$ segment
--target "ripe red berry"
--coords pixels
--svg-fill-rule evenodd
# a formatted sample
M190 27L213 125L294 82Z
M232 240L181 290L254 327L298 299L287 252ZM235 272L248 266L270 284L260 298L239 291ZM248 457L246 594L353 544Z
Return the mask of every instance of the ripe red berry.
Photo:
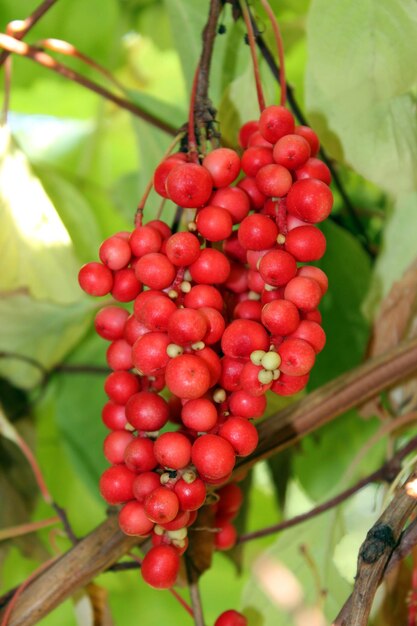
M230 271L230 263L226 256L221 252L213 248L204 248L195 262L189 266L189 270L194 281L200 284L217 284L224 283L228 278Z
M271 390L276 394L282 396L288 396L293 395L298 392L305 388L307 384L309 379L309 375L308 373L302 376L290 376L282 373L278 379L272 384Z
M231 482L217 490L218 495L220 499L217 505L217 510L216 512L217 516L230 519L236 515L240 508L243 502L243 493L240 487L235 482Z
M245 362L243 359L231 358L233 357L225 356L221 359L221 365L222 369L219 381L221 387L228 391L236 391L241 389L240 376L244 366Z
M281 358L280 370L284 373L291 376L302 376L309 373L315 362L315 352L311 345L302 339L292 338L287 338L278 348L278 352Z
M207 154L203 160L203 165L210 173L215 187L220 188L225 187L233 182L239 174L240 168L240 159L238 155L234 150L227 148L218 148Z
M303 340L310 344L313 348L317 354L324 348L326 341L326 336L324 331L322 327L317 323L313 321L306 320L302 320L295 331L290 335L293 338L298 338Z
M206 488L204 483L200 478L196 477L192 482L188 482L181 478L174 484L174 490L179 500L181 509L188 511L196 511L204 504L206 497Z
M166 589L172 587L175 583L179 570L180 563L178 554L174 547L167 545L153 546L144 557L141 568L141 574L146 583L155 588L160 589Z
M78 279L80 286L87 294L98 297L106 295L110 292L113 286L113 274L106 266L96 262L91 262L82 266L79 272Z
M293 256L287 252L282 250L272 250L263 256L259 264L259 272L263 280L269 285L275 286L277 287L285 285L292 279L295 277L297 270L296 262Z
M255 450L258 443L258 432L254 425L246 419L241 417L233 416L226 420L220 428L219 435L228 441L232 446L237 456L247 456Z
M189 308L198 309L202 307L211 307L221 312L223 311L224 304L221 293L214 286L203 284L205 285L194 285L189 293L186 294L184 300L184 305Z
M243 219L238 230L238 238L241 245L246 249L260 251L266 250L272 247L276 244L276 239L278 235L278 229L275 223L269 217L258 214L252 214Z
M148 471L137 475L134 481L133 486L133 494L137 501L143 503L148 495L152 492L157 488L161 486L160 479L160 475L155 472Z
M145 511L144 505L142 503L132 500L123 506L123 507L119 513L118 519L121 530L127 535L140 536L147 536L152 530L155 524L148 517Z
M167 334L163 333L149 332L138 339L134 344L132 348L132 358L135 368L139 371L148 376L157 374L166 367L169 360L166 350L170 342Z
M247 149L242 156L242 169L248 177L255 177L260 169L265 166L274 163L273 152L271 148L259 146L254 146Z
M159 436L155 442L154 449L154 453L157 460L160 465L168 469L178 470L184 468L190 463L191 455L191 444L188 438L184 435L178 432L166 432Z
M126 417L129 422L136 430L147 431L151 432L160 430L167 423L169 416L169 408L165 399L161 396L155 393L147 391L142 391L131 396L126 405Z
M315 280L319 285L321 289L323 296L327 292L328 286L328 279L325 273L320 268L313 266L303 266L297 271L297 276L303 277L307 277Z
M124 453L127 446L134 438L133 434L125 430L116 430L107 435L104 441L103 448L105 457L111 464L116 465L124 462Z
M173 169L181 164L181 161L185 162L187 157L184 153L183 159L179 160L177 154L169 157L160 163L157 167L154 173L154 177L153 181L155 190L157 193L165 198L169 198L166 188L166 184L167 178L169 174ZM179 153L180 156L183 153Z
M242 148L246 148L249 139L252 134L258 130L259 126L259 122L255 120L251 120L242 125L239 131L238 140L239 144Z
M150 253L159 252L162 244L162 237L159 231L149 225L136 227L130 235L129 243L132 253L135 257L140 257Z
M250 203L249 198L243 189L236 187L226 187L216 191L210 199L210 204L227 210L231 215L234 224L241 222L244 217L248 214L250 207Z
M235 308L233 312L233 318L240 319L248 319L260 322L261 320L262 303L258 300L245 300L238 303Z
M113 286L111 292L113 298L120 302L129 302L135 299L140 292L142 287L135 274L135 271L131 268L126 268L116 271L114 274Z
M238 319L231 322L224 332L221 342L222 351L225 355L236 358L249 358L251 353L255 350L267 350L269 346L269 337L262 325L251 320L242 320Z
M131 352L131 345L127 341L123 339L119 339L111 343L107 350L106 355L106 360L110 368L114 370L130 370L133 366Z
M206 204L211 194L213 186L213 180L208 170L200 165L192 163L182 164L171 170L166 180L166 190L169 198L176 204L185 208L197 208Z
M233 223L231 214L225 209L210 205L200 210L197 215L196 220L197 228L202 237L213 242L220 241L228 238L232 232Z
M198 259L200 252L200 243L197 237L191 233L187 232L180 232L172 235L167 239L165 251L170 262L176 266L188 266Z
M296 134L289 134L278 140L273 149L273 155L275 162L287 168L293 170L298 168L305 164L310 155L311 151L310 145L306 139Z
M292 183L292 176L288 169L278 164L270 164L261 168L256 175L255 179L259 189L265 196L278 198L285 196L290 190Z
M199 311L204 317L206 321L207 325L207 331L203 338L204 343L210 345L215 343L220 340L225 328L225 322L224 318L219 311L212 307L201 307Z
M295 331L299 324L300 318L297 307L291 302L287 300L275 300L265 305L262 310L262 322L272 335L280 335L285 336L290 334Z
M322 291L318 282L312 278L301 276L296 276L286 285L284 293L285 299L292 302L302 311L311 311L317 308L322 296Z
M117 404L124 405L132 395L140 390L140 383L138 378L132 373L124 371L117 371L110 374L106 379L104 386L104 390L111 400Z
M229 610L222 613L217 619L214 626L248 626L248 621L245 616L238 612L234 610Z
M164 289L172 284L175 277L176 271L174 266L164 254L158 253L149 253L139 259L135 267L135 272L138 279L141 282L152 289L159 290Z
M166 378L166 384L170 391L175 395L182 398L193 399L198 398L205 394L210 386L210 372L205 362L199 356L188 354L184 354L170 360L167 366L165 374Z
M315 226L305 225L293 229L286 235L285 250L294 256L295 259L300 262L309 262L319 260L324 255L326 248L326 239L322 232Z
M235 462L235 453L230 443L221 437L216 435L206 434L197 438L192 447L192 460L198 472L212 480L216 480L224 478L230 474L233 469Z
M144 505L146 515L149 519L158 524L170 522L172 520L177 516L179 509L179 501L174 491L163 486L159 486L146 497Z
M229 521L225 521L220 524L220 529L215 535L214 542L215 540L215 549L223 551L228 550L232 548L235 544L237 539L237 532L235 527Z
M176 309L171 315L168 322L168 333L170 340L176 344L183 345L195 343L201 341L207 332L208 328L206 317L198 310L189 308L183 308L181 309Z
M133 499L133 484L136 474L128 469L125 465L116 465L105 470L101 476L99 486L102 497L110 504L114 505L123 503Z
M322 221L328 217L331 211L333 203L333 198L332 193L328 186L320 180L312 179L303 179L295 182L289 191L286 200L287 210L301 220L312 223L317 223Z
M229 410L232 415L238 416L250 419L251 418L257 418L262 417L266 407L266 401L265 396L254 396L242 389L232 393L229 399Z
M124 454L124 461L129 469L135 472L144 472L153 470L157 465L157 461L154 454L154 444L151 439L144 437L136 437L126 448Z
M307 140L310 145L311 151L311 156L314 157L318 152L320 148L320 144L317 135L310 127L301 125L295 127L294 133L302 137Z
M283 136L294 132L294 119L291 113L285 107L272 105L273 106L266 107L261 114L259 122L259 130L264 138L271 143L275 143Z
M123 338L125 324L129 316L128 311L117 306L108 306L101 309L96 315L94 322L96 332L101 337L107 340L112 341Z
M309 158L304 164L295 171L295 175L297 180L312 178L320 180L326 184L330 185L332 178L331 173L327 165L320 160L316 158Z
M119 405L112 402L107 402L104 406L102 410L102 421L106 427L112 430L120 430L124 429L127 423L125 412L125 408L123 405Z
M112 236L105 240L101 245L99 249L99 256L101 261L111 270L118 270L127 266L130 260L132 252L128 242L117 236Z
M200 432L205 432L211 430L216 425L218 417L217 409L213 402L205 398L200 398L188 401L182 408L181 418L183 423L187 428Z

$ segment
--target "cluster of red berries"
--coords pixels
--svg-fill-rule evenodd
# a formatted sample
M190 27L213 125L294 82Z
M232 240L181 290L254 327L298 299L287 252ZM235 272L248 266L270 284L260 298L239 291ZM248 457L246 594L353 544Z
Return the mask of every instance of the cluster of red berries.
M88 294L99 296L110 294L120 303L134 302L132 314L122 307L109 305L96 314L95 326L99 335L110 342L106 360L113 371L104 384L109 400L103 410L103 421L111 431L104 443L104 454L112 466L103 473L100 486L103 497L111 504L122 505L119 516L120 528L129 535L151 535L153 546L143 560L142 575L154 588L172 587L179 571L179 557L187 547L187 527L194 522L197 510L205 503L207 487L229 481L238 456L247 456L255 450L259 436L251 420L263 416L268 389L280 395L292 395L305 387L317 353L324 347L325 337L317 307L327 288L327 278L319 268L305 264L321 259L326 247L325 237L315 224L325 219L332 209L329 169L316 156L320 143L311 128L295 125L292 114L282 106L271 106L263 110L259 121L247 122L238 133L242 152L218 147L199 161L195 154L178 153L165 159L154 172L154 189L184 209L188 216L187 231L173 233L167 224L157 219L137 226L131 233L118 233L102 243L99 253L101 263L89 263L80 270L79 283ZM219 492L217 548L229 549L237 537L230 520L237 511L240 489L234 483ZM230 626L244 622L223 621L217 626ZM175 430L164 429L168 422L177 426ZM160 395L165 388L170 396Z

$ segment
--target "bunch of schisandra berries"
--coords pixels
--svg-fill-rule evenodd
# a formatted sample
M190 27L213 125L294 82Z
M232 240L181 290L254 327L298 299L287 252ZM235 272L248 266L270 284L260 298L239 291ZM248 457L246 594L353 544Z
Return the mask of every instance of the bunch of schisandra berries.
M308 264L322 258L326 247L325 235L315 225L328 217L332 207L329 168L316 157L320 145L317 136L308 126L295 126L292 114L283 105L264 108L259 120L243 124L239 134L241 153L227 148L216 148L199 160L184 152L167 157L154 173L154 190L181 207L195 210L187 231L172 233L170 227L160 219L137 225L132 233L119 232L102 243L99 253L101 263L87 263L79 272L79 283L87 293L96 296L112 295L117 302L133 302L133 312L118 306L106 306L95 317L96 332L108 342L107 363L113 371L104 382L109 401L103 408L103 422L111 431L104 441L104 453L111 465L101 477L100 490L107 503L121 506L118 523L127 535L151 536L154 547L144 556L141 575L153 587L166 588L174 584L179 570L180 556L187 548L187 528L194 522L197 510L205 503L207 490L230 481L237 457L249 456L257 447L258 435L252 420L264 415L266 390L285 397L304 389L316 356L326 344L318 306L328 287L327 277L321 269ZM233 483L220 489L216 515L216 547L230 549L237 537L231 522L241 500L240 488ZM168 401L160 392L169 391Z

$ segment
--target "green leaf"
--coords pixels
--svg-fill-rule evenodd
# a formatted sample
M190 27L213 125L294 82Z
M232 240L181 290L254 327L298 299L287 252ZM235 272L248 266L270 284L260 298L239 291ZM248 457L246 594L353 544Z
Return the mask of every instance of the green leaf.
M367 315L371 318L378 304L389 292L395 281L399 280L405 271L417 257L415 232L417 228L417 192L399 195L394 208L387 222L384 232L382 248L375 265L369 292L366 299L365 308Z
M361 306L366 296L369 287L371 274L369 259L358 242L352 235L330 221L321 226L327 240L326 254L319 264L329 278L329 289L320 307L323 317L323 326L327 336L327 343L322 353L317 357L317 361L312 371L309 388L316 388L358 364L363 357L367 343L369 330L368 323L361 311Z
M165 102L146 93L142 92L129 90L128 94L131 100L143 109L144 111L157 117L162 121L170 124L175 127L180 127L187 120L187 112L181 108L173 104Z
M379 427L379 419L362 419L356 411L352 410L325 426L316 433L305 437L300 444L300 449L293 455L293 467L294 473L310 497L317 502L326 499L340 487L344 475L350 466L354 457ZM358 466L352 469L352 477L359 480L364 474L372 472L378 465L384 461L384 444L380 443L372 448Z
M77 281L78 264L68 232L40 181L34 174L25 155L14 143L6 127L0 130L0 247L2 251L3 270L0 277L0 291L26 289L34 298L42 298L61 303L69 303L80 299L80 291Z
M0 301L0 351L21 355L32 358L42 366L48 369L61 362L67 353L77 344L89 325L92 311L96 308L96 303L91 300L85 299L75 303L67 305L32 299L28 294L15 292L3 295ZM17 386L28 389L40 383L43 376L39 369L19 359L11 358L1 358L0 363L0 374Z
M107 464L102 451L102 443L108 431L104 426L101 419L101 411L106 401L103 386L106 374L89 373L83 372L78 374L73 372L60 377L56 398L56 417L59 431L77 473L82 479L86 486L98 497L98 481L101 473ZM96 365L105 365L104 357L106 348L102 339L96 336L91 336L72 353L69 363Z
M311 121L323 140L338 158L342 158L361 174L391 192L405 191L417 188L417 123L413 98L406 93L416 83L417 61L414 43L417 37L417 5L409 0L366 0L355 4L347 0L331 4L326 0L313 0L309 14L307 34L308 52L306 99Z

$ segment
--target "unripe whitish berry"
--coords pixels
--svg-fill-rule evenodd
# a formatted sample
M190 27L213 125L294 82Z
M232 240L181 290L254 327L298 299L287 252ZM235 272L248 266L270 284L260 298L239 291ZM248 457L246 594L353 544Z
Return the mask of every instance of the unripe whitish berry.
M281 363L281 358L278 353L271 351L269 351L263 356L261 360L261 364L264 368L266 370L270 370L272 371L278 368Z

